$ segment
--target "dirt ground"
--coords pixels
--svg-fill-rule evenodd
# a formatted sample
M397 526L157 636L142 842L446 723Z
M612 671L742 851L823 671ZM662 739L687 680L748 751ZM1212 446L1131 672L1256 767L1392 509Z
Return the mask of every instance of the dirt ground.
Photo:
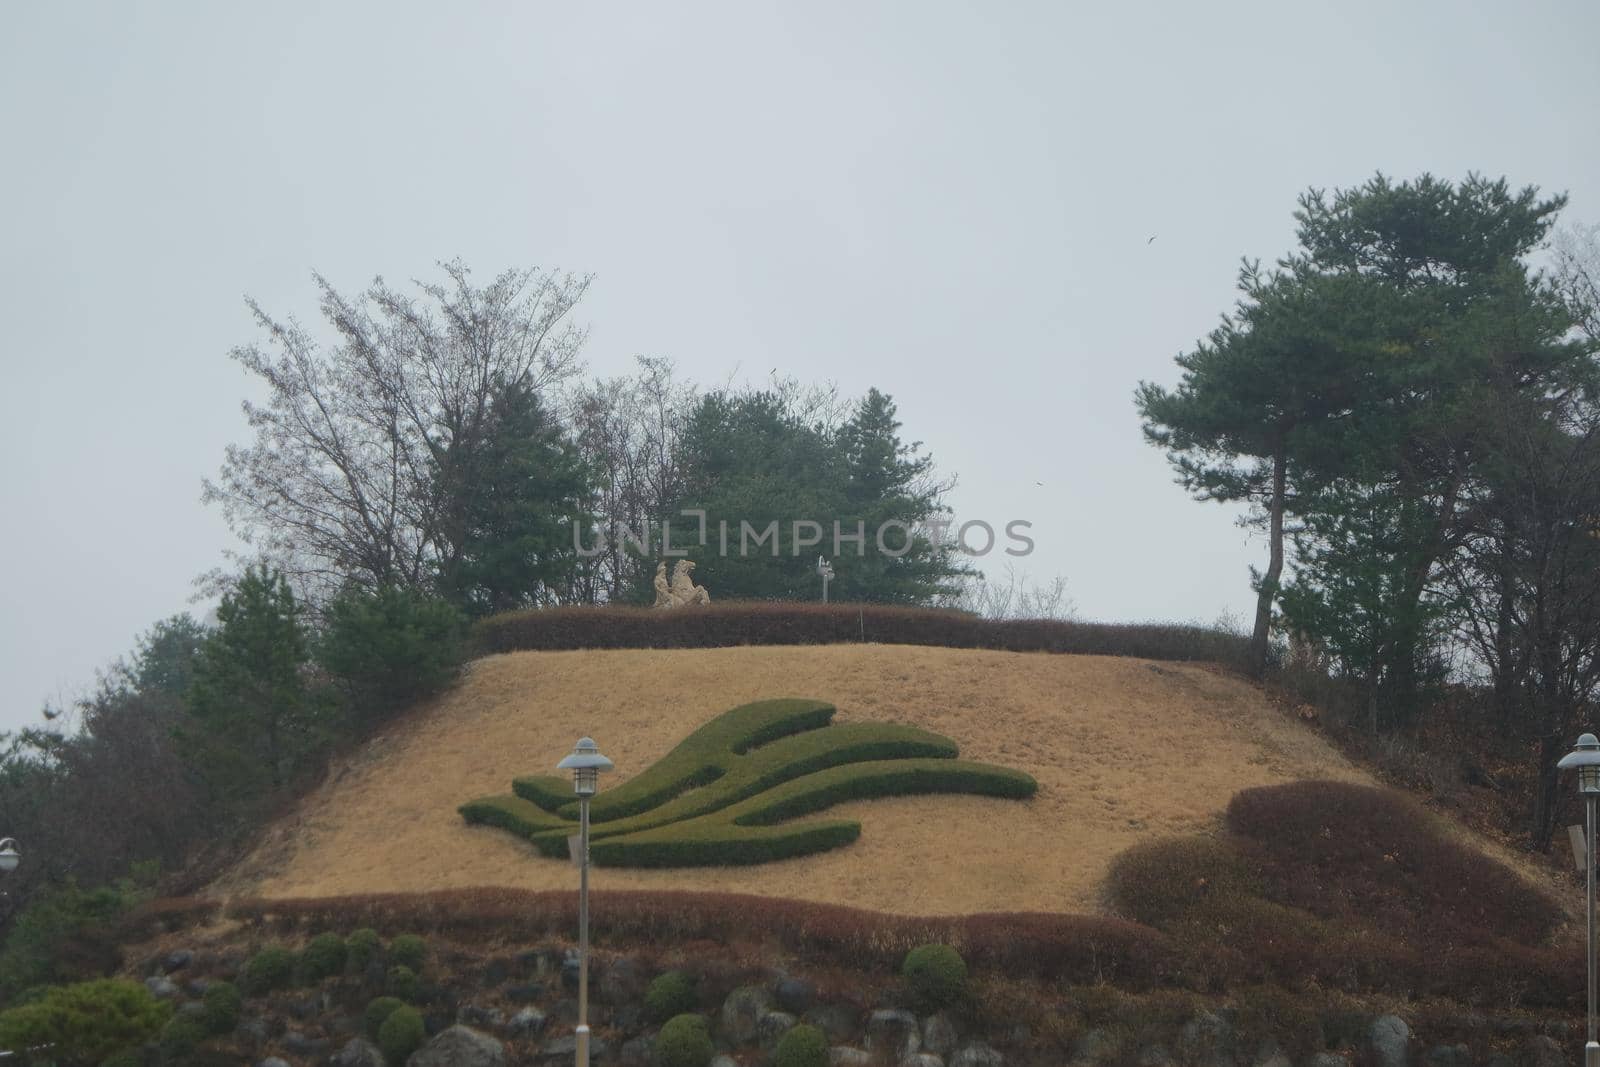
M819 900L905 914L1103 910L1102 883L1111 858L1149 836L1210 831L1232 795L1241 788L1313 777L1372 782L1311 730L1272 706L1250 685L1209 667L1118 658L873 645L845 646L517 653L476 660L459 686L347 758L211 893L289 897L485 886L569 888L577 881L569 863L539 857L508 833L465 825L455 807L474 796L505 792L516 775L551 771L580 735L592 735L618 767L601 788L645 769L697 726L736 703L781 696L815 697L838 705L838 721L897 721L941 732L959 743L962 756L1024 769L1041 783L1037 797L1024 802L962 796L898 798L850 803L827 812L863 822L858 843L821 855L748 868L665 870L596 869L595 888L722 890Z

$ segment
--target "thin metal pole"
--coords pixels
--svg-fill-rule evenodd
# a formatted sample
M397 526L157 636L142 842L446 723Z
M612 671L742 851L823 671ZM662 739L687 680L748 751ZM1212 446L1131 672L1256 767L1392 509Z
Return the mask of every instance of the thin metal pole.
M1597 938L1595 906L1596 874L1595 852L1596 794L1586 793L1586 916L1588 957L1587 1040L1585 1051L1585 1067L1596 1067L1600 1062L1600 1046L1596 1040L1596 1021L1597 991L1596 958Z
M589 800L583 797L580 802L580 903L579 912L580 934L580 960L578 1022L576 1033L576 1067L589 1067L589 1039L590 1033L587 1017L588 955L588 878L589 856Z

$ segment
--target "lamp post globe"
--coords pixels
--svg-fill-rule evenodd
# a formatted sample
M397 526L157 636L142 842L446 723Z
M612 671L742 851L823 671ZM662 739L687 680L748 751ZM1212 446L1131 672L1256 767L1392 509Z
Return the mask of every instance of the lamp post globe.
M1597 936L1595 906L1596 884L1596 808L1600 793L1600 741L1593 733L1585 733L1579 737L1573 751L1558 761L1557 768L1576 770L1580 795L1584 798L1586 811L1584 867L1586 886L1587 971L1587 1037L1585 1049L1585 1067L1600 1067L1600 1044L1597 1040Z
M0 839L0 873L10 873L16 869L20 861L20 852L14 839L10 838Z
M588 929L589 806L589 800L598 792L598 777L601 772L611 770L614 766L611 760L601 754L592 738L584 737L577 742L572 753L560 761L556 769L573 771L574 791L580 802L580 826L577 859L580 870L579 932L579 1006L576 1030L576 1067L589 1067L589 1043L590 1031L587 1021Z

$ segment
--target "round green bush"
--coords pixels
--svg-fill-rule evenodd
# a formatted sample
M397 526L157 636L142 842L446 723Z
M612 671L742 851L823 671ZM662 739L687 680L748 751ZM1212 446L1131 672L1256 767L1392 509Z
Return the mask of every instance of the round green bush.
M381 996L370 1001L363 1014L363 1029L371 1039L376 1041L381 1024L396 1010L405 1006L405 1002L394 996Z
M242 1009L242 999L239 990L231 983L220 981L209 984L202 997L203 1014L201 1019L209 1033L219 1035L231 1033L238 1024Z
M48 1045L61 1061L96 1063L154 1038L168 1022L173 1006L155 999L141 983L119 979L104 979L51 988L0 1013L0 1048L17 1049Z
M162 1064L182 1064L195 1054L199 1046L210 1036L201 1020L195 1016L177 1015L172 1018L161 1031L158 1042Z
M653 1047L654 1060L658 1067L707 1067L715 1053L705 1017L694 1014L680 1014L668 1020L659 1033Z
M828 1067L830 1060L830 1050L826 1035L817 1027L807 1024L800 1024L793 1027L784 1034L775 1049L772 1061L773 1067Z
M304 949L300 958L300 965L303 977L309 982L315 983L343 972L347 956L347 947L344 939L334 933L329 932L318 935Z
M370 928L360 928L351 933L346 941L347 955L347 964L350 969L357 972L364 971L373 958L381 951L382 942L378 933Z
M412 969L403 965L396 965L389 969L386 977L385 990L389 995L407 1001L415 1000L420 987L420 981Z
M423 1044L427 1037L423 1017L417 1009L409 1006L401 1006L390 1013L378 1029L378 1045L389 1064L400 1065Z
M937 1010L951 1004L963 994L967 975L966 964L958 952L948 945L932 944L917 947L907 954L902 967L902 973L914 1001L922 1010Z
M247 961L239 977L239 985L245 994L255 996L288 987L292 982L296 961L294 953L280 946L269 946L262 949Z
M388 961L391 966L404 966L417 973L422 971L426 957L426 945L422 938L416 935L406 934L395 937L391 942L388 951Z
M696 1005L695 985L690 977L679 971L668 971L653 979L647 988L644 1000L644 1008L647 1021L654 1023L662 1023L678 1015L692 1013Z

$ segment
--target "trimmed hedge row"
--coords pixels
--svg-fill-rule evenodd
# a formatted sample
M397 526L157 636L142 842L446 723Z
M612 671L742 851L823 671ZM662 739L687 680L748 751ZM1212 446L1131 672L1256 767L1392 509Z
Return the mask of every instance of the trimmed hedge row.
M458 811L468 823L495 827L523 837L533 838L541 834L558 831L564 836L574 832L574 824L565 821L520 796L514 795L502 795L476 799L459 806Z
M821 701L797 698L783 698L750 703L730 709L694 731L670 752L637 777L596 797L590 804L591 820L597 823L620 819L650 811L693 788L706 785L729 772L738 756L783 737L827 726L836 712L835 706ZM555 775L518 779L513 787L517 795L575 821L579 806L572 796L570 781Z
M1203 627L1165 624L1107 624L1045 620L991 620L952 610L861 604L813 604L735 601L667 612L630 606L576 606L505 613L482 620L474 627L473 640L479 655L529 650L723 647L745 645L804 645L864 642L1015 651L1115 655L1178 661L1210 661L1239 667L1245 664L1249 638Z
M1038 785L1029 775L1006 768L947 758L887 760L844 765L809 774L728 807L697 818L593 842L590 857L599 865L651 867L746 865L807 855L851 843L859 837L860 823L846 820L776 825L851 800L935 793L961 793L1021 799L1034 795ZM543 851L544 839L535 841ZM564 842L549 844L564 849Z

